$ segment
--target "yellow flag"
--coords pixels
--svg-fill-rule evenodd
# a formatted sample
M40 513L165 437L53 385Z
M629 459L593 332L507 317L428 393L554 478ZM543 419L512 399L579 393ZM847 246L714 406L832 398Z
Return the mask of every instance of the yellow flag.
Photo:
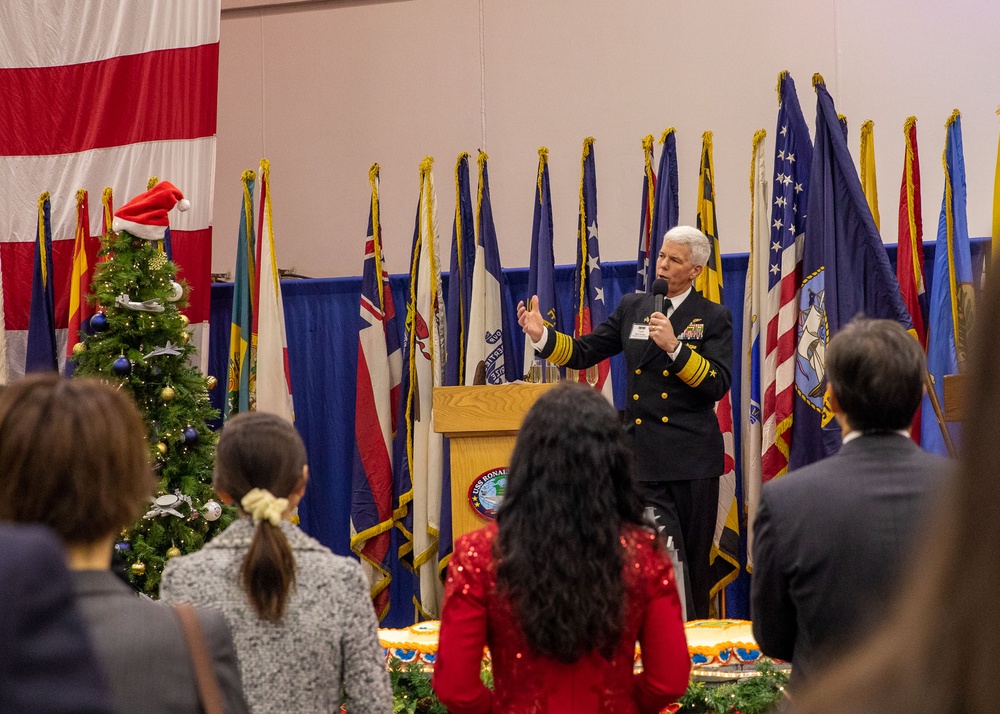
M862 124L861 130L860 161L860 177L864 193L877 229L881 231L878 206L875 161L873 130L873 120L868 120Z

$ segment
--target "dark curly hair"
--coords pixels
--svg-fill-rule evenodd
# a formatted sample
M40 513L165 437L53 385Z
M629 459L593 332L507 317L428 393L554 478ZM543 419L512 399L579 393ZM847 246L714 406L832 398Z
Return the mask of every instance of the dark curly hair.
M610 659L621 638L625 600L621 528L624 523L643 524L643 507L633 472L633 456L616 412L598 392L582 385L564 383L545 393L529 411L521 428L511 460L506 492L497 515L498 533L494 547L498 565L498 589L508 597L529 645L538 653L570 664L592 650Z

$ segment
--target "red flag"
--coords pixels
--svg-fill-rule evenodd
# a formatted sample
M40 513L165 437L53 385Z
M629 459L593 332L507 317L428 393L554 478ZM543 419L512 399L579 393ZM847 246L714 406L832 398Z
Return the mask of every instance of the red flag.
M917 338L926 351L927 344L926 320L928 303L925 289L919 166L916 130L916 117L911 116L904 122L904 135L906 148L900 194L898 229L897 275L903 300L913 323ZM921 409L918 409L911 425L911 435L915 442L920 443L921 425Z

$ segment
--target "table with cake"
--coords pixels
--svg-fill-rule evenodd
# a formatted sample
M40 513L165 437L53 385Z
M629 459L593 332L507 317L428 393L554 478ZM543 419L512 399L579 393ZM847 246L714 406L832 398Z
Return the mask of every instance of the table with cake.
M746 620L711 619L689 621L684 626L692 668L692 678L706 681L719 680L750 676L754 673L754 666L762 656L752 633L751 622ZM401 629L380 629L378 635L387 659L396 658L405 663L415 662L427 668L433 668L436 656L440 626L439 621L426 621ZM637 668L641 668L641 652L637 645L635 662Z

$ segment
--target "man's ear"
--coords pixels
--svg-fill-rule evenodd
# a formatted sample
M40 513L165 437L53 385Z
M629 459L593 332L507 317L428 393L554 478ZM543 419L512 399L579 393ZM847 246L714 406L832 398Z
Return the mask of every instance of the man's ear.
M699 264L694 266L694 278L697 278L702 272L704 270L705 266Z
M308 464L303 466L302 476L298 484L295 488L293 492L299 498L303 497L309 480L309 473Z
M825 393L825 397L829 403L831 410L835 413L841 412L840 405L834 390L829 382L827 382Z

